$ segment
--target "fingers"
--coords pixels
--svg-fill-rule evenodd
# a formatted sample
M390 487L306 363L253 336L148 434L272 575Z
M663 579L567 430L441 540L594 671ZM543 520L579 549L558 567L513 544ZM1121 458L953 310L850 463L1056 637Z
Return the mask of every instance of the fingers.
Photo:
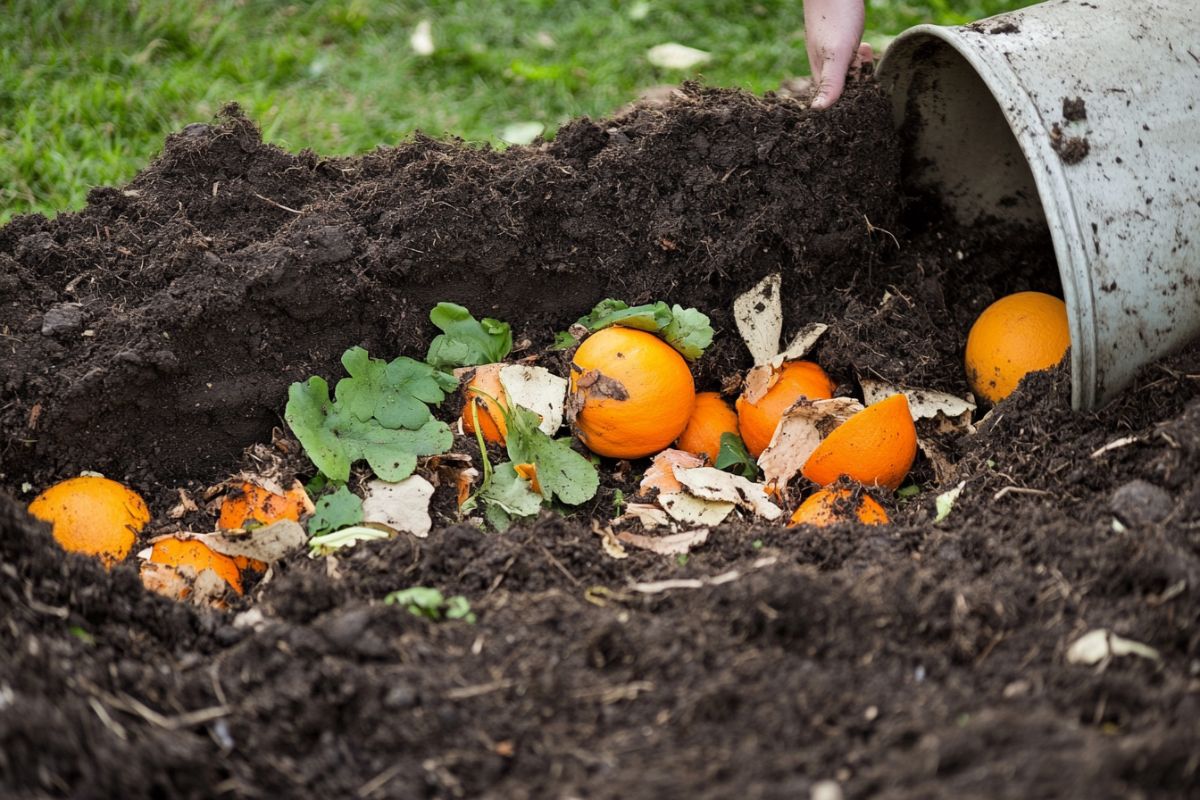
M832 106L842 94L847 77L857 78L861 76L864 67L874 64L874 52L870 44L862 42L853 54L853 59L827 54L824 59L814 61L813 80L818 89L810 107L819 110L825 110Z
M822 61L818 62L820 67L814 69L814 78L818 84L816 94L811 104L812 109L825 110L832 106L842 94L852 56L857 54L850 51L825 53Z

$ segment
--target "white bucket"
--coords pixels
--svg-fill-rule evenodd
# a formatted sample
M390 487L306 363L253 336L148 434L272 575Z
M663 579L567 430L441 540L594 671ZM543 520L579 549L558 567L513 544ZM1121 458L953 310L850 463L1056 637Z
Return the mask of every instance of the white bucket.
M1132 380L1138 369L1200 334L1200 21L1193 0L1055 0L962 27L916 26L896 38L878 67L878 78L891 93L897 126L906 131L919 178L940 192L961 222L971 223L987 217L1048 224L1069 314L1073 406L1089 410L1105 402ZM1080 97L1087 117L1070 105Z

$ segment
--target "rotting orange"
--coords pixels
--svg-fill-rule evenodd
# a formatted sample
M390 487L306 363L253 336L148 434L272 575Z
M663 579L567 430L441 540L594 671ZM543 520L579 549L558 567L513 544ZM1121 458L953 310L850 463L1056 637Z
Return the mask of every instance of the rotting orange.
M265 525L284 519L298 521L308 507L308 499L304 489L297 484L282 495L249 482L243 482L223 498L217 526L224 530L243 529L249 523Z
M506 438L507 430L504 414L506 407L506 395L500 380L500 371L505 365L500 363L477 366L470 380L463 388L464 401L462 415L463 431L468 434L474 434L476 430L473 418L478 417L480 431L487 442L503 444Z
M586 338L575 353L570 380L571 405L576 411L574 423L582 441L593 452L603 456L627 459L639 458L659 452L677 439L686 427L695 403L694 379L682 355L659 337L645 331L611 326Z
M789 528L804 524L820 527L824 527L849 520L853 514L864 525L877 525L888 524L889 520L886 512L880 504L868 495L862 494L855 500L850 489L843 488L830 490L823 489L816 492L808 498L796 509L789 522Z
M844 475L866 486L882 486L894 491L899 487L914 461L918 446L915 426L904 394L897 394L875 403L856 413L836 428L814 449L801 470L803 475L821 486L827 486Z
M994 404L1011 394L1026 374L1056 366L1070 347L1070 334L1066 307L1064 301L1049 294L1029 291L1009 295L994 302L977 318L968 335L964 360L968 380L974 392L983 399Z
M243 594L241 574L235 559L216 552L200 541L188 539L164 538L154 543L149 560L153 563L165 564L175 568L191 567L197 574L205 569L210 569L229 584L238 595Z
M124 558L134 546L137 535L150 520L150 513L143 499L135 492L118 482L98 476L81 476L56 483L37 496L28 506L29 513L38 519L51 523L53 535L64 550L96 556L109 565Z
M736 405L741 436L751 456L757 459L770 443L782 415L801 398L811 400L830 399L836 386L820 366L810 361L797 360L784 363L773 386L757 402L751 403L744 394L738 398Z
M738 416L731 406L716 392L701 392L696 395L695 406L685 429L676 442L676 448L697 456L705 456L710 464L714 464L719 453L722 434L727 433L739 434Z

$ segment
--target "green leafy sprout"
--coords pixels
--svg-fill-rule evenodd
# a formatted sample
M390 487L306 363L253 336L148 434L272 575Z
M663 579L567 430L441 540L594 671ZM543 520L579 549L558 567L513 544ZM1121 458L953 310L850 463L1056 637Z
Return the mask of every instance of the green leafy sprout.
M632 328L657 334L690 361L698 359L712 342L714 333L707 316L694 308L685 309L679 305L670 306L661 301L641 306L631 307L623 301L610 298L602 301L588 314L577 321L573 329L591 333L613 326ZM558 334L555 343L555 347L563 348L568 345L565 337L570 337L577 343L582 337L572 333Z
M400 357L390 362L372 358L363 347L352 347L343 354L342 362L349 376L338 382L332 399L327 382L318 375L290 386L285 419L316 467L334 483L349 480L351 464L364 458L377 476L386 481L400 481L414 472L418 456L444 454L452 445L453 437L448 425L433 418L429 405L441 403L458 382L451 376L411 358Z
M464 306L442 301L430 313L430 319L443 333L435 337L429 348L426 361L429 365L441 369L481 365L502 361L512 351L513 341L510 324L491 318L476 320Z
M753 481L758 476L758 464L750 455L741 437L735 433L727 431L721 434L718 455L714 466L719 469L739 475Z
M436 588L417 586L389 593L384 599L385 605L399 605L414 615L433 621L450 620L463 620L470 624L475 624L477 617L471 610L470 602L465 596L457 595L447 598Z

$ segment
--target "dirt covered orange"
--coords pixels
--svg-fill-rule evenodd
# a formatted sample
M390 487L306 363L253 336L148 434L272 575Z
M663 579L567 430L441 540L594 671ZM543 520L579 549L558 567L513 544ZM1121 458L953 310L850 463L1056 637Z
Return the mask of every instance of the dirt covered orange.
M53 536L64 550L100 557L107 565L123 559L133 547L137 536L150 520L150 513L143 499L135 492L118 482L98 476L81 476L56 483L41 493L30 503L28 510L31 515L52 525Z
M714 464L719 453L721 437L724 433L739 434L738 416L731 406L716 392L701 392L696 395L695 405L686 427L676 443L677 448L697 456L705 456L710 464Z
M802 474L819 485L828 486L841 477L847 477L866 486L881 486L893 490L899 487L911 467L917 451L917 435L906 397L900 393L875 403L852 416L832 431L812 452L802 469Z
M987 402L996 403L1011 394L1026 374L1055 366L1063 357L1070 345L1069 326L1065 302L1051 295L1039 292L1021 292L1001 298L985 309L972 326L968 336L964 358L967 377L973 391Z
M741 436L751 456L757 459L770 443L782 415L802 397L810 400L829 399L836 387L824 370L814 362L798 360L784 363L773 386L755 402L750 402L744 393L737 401L737 412Z
M855 499L851 490L843 488L831 490L821 489L808 498L796 509L789 522L789 528L804 524L820 527L824 527L848 520L853 516L865 525L879 525L888 523L889 519L883 507L872 498L864 494Z
M692 374L683 356L659 337L647 332L628 328L613 327L601 330L585 339L575 353L570 381L571 402L576 408L575 425L582 441L592 451L602 456L629 459L651 455L667 447L683 433L695 405L695 392Z

